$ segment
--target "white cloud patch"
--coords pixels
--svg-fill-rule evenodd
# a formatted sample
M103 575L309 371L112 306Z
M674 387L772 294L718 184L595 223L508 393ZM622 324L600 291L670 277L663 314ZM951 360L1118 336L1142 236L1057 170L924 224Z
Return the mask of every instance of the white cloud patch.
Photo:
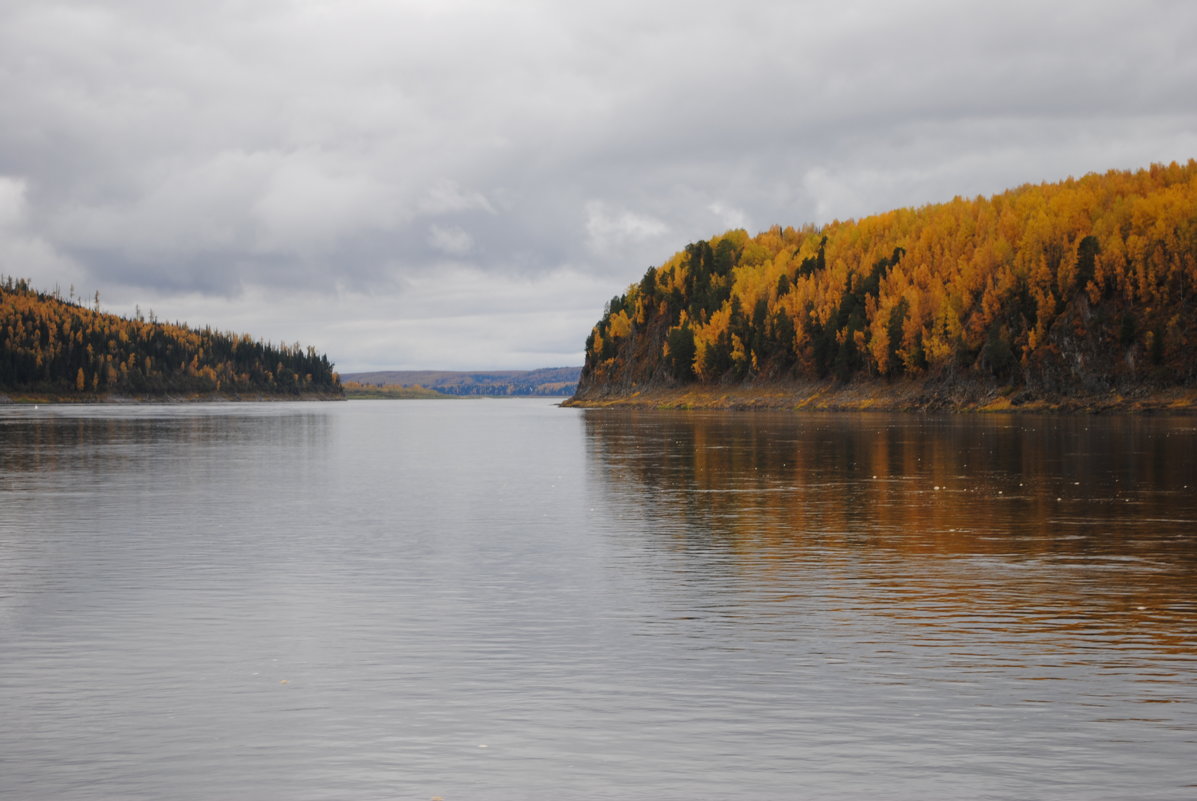
M493 214L496 210L481 192L465 190L455 182L446 179L442 179L435 182L424 194L417 205L422 213L434 215L475 210L482 210Z
M733 229L746 228L749 224L748 217L746 213L742 210L720 202L716 202L708 205L708 209L710 213L720 220L727 230Z
M0 231L17 229L24 226L27 206L25 195L26 191L26 185L24 181L12 177L0 176Z
M626 209L616 209L601 201L592 200L586 204L586 230L588 246L593 250L604 251L613 247L620 247L649 240L664 234L668 229L665 223L647 214L639 214Z
M434 224L430 226L428 240L429 244L436 249L446 254L454 256L463 256L469 254L474 248L474 239L467 231L458 226L443 226Z

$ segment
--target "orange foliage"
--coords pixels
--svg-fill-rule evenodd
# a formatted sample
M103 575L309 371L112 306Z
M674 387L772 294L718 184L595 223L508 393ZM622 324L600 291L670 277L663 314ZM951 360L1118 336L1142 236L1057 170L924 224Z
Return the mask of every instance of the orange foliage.
M1136 171L1113 171L1050 184L1026 185L989 198L962 199L816 227L772 228L753 237L737 230L689 246L611 302L588 342L583 384L831 376L965 373L1004 384L1180 382L1197 380L1197 161ZM693 337L692 362L686 366L669 355Z

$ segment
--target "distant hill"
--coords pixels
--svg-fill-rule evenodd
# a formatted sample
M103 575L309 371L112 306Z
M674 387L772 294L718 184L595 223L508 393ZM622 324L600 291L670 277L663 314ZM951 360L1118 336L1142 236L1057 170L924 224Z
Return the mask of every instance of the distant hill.
M575 403L644 402L657 392L718 396L726 390L776 386L792 405L790 389L810 386L815 394L864 382L878 382L877 403L891 402L885 386L901 385L915 407L965 407L1095 398L1113 401L1142 393L1197 386L1197 160L1131 172L1113 171L1060 182L1025 186L988 198L965 199L799 229L777 226L752 238L742 229L691 244L610 301L586 343L586 361Z
M379 371L341 374L342 381L368 386L423 387L446 395L463 396L569 396L575 393L582 367L545 368L527 371L499 371L477 372L443 371Z
M364 384L352 381L344 381L343 385L345 393L347 399L356 400L366 399L375 400L408 400L451 399L455 397L417 385L369 384Z

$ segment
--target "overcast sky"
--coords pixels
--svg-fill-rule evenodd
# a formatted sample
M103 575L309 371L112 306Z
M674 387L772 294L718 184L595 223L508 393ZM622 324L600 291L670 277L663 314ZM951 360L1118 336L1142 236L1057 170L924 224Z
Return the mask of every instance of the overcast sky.
M118 314L152 309L159 318L246 332L269 341L313 344L345 371L393 368L528 368L582 363L583 341L607 300L689 242L731 229L825 222L1092 172L1197 157L1197 3L1177 0L779 2L650 0L264 0L188 2L77 0L0 0L0 272L87 295Z

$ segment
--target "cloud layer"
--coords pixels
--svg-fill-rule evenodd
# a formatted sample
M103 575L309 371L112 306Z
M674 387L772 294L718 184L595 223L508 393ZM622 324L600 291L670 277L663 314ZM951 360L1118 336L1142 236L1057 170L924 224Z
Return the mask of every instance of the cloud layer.
M821 222L1111 168L1130 168L1197 156L1197 53L1187 38L1197 27L1197 6L1183 2L871 2L515 2L385 0L216 2L198 4L9 0L0 11L0 272L102 293L110 309L154 308L159 317L245 330L272 340L315 344L343 369L529 367L580 362L583 339L606 299L688 242L733 228Z

